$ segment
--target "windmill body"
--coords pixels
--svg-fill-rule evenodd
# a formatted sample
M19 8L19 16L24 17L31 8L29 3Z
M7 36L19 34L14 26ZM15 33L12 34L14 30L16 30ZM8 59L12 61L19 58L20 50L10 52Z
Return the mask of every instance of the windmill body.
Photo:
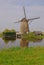
M23 18L20 23L20 32L23 33L28 33L29 32L28 21L27 19Z

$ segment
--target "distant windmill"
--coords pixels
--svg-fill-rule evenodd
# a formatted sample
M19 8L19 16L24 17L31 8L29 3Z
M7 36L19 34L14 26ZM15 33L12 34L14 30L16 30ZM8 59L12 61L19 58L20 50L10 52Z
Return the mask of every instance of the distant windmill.
M24 18L23 18L19 21L15 23L21 22L19 23L21 23L20 26L20 32L23 33L28 33L29 31L29 27L28 22L36 19L39 19L40 17L28 19L27 20L26 15L25 8L23 7L24 14Z

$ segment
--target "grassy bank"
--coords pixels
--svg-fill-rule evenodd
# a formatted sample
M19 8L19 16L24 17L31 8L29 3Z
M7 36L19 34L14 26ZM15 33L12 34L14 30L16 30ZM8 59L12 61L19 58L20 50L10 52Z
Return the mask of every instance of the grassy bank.
M2 38L3 34L1 32L0 34L0 38Z
M43 35L36 35L32 32L29 32L27 36L27 34L23 34L22 38L23 38L30 41L40 40L44 38L44 32ZM0 33L0 38L4 37L3 36L3 33Z
M30 34L29 32L27 36L25 33L22 37L23 38L29 40L29 41L40 40L44 38L44 35L36 35L32 32L30 32Z
M29 48L11 48L4 50L0 50L0 65L44 65L44 47L31 47Z

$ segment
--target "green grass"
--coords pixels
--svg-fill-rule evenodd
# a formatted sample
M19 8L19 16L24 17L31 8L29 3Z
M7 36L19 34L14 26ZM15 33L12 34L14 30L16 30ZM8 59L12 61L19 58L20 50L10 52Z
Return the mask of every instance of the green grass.
M31 32L27 35L25 34L21 37L28 40L30 41L39 40L40 40L44 38L44 35L36 35L32 32Z
M0 65L44 65L44 47L36 47L24 48L19 48L15 47L17 48L11 48L3 50L0 50Z
M1 32L0 34L0 38L2 38L3 34Z

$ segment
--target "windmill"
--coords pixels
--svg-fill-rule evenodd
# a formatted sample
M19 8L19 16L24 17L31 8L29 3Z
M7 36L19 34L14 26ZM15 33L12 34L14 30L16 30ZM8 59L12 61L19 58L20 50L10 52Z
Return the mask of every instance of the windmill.
M25 7L23 7L24 14L24 18L23 18L17 22L16 23L20 22L20 31L23 35L23 33L28 33L30 31L29 28L28 22L31 21L32 23L32 19L33 20L41 18L39 17L28 19L26 17Z

